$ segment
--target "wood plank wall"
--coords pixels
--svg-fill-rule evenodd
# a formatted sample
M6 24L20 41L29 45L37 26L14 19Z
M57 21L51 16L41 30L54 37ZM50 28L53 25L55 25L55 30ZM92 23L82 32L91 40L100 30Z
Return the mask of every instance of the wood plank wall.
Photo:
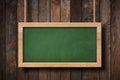
M102 22L102 31L103 41L102 45L103 49L102 51L103 55L103 67L101 68L72 68L61 68L63 69L57 68L27 68L29 69L18 68L17 55L18 55L17 50L18 43L17 42L17 27L18 22L20 22L24 20L23 12L24 4L23 6L24 2L23 0L0 0L0 80L120 80L120 4L120 0L96 0L96 21L98 22ZM92 7L93 1L91 0L28 0L27 5L27 21L30 22L92 22L93 20L93 11Z

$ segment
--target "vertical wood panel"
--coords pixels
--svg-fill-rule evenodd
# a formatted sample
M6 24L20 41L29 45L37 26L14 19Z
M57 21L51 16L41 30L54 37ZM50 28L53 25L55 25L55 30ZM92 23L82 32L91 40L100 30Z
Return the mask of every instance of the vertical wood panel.
M27 9L28 14L27 12L28 20L30 22L38 22L38 16L39 18L38 13L38 2L40 1L36 0L27 0L28 11Z
M38 9L39 13L38 16L39 14L39 22L49 22L50 20L50 0L39 0L39 5Z
M81 22L82 16L81 12L82 14L82 0L71 0L70 4L71 2L70 6L71 4L70 9L70 21L73 22ZM71 80L82 80L82 76L81 71L83 69L71 69L70 73L71 71L70 75L71 74L70 76Z
M60 5L60 0L51 0L50 5L51 3L51 8L50 6L51 10L51 14L50 16L51 18L51 22L60 22L60 7L61 3Z
M61 72L61 77L60 75L61 80L70 80L70 69L62 69Z
M103 35L102 39L103 37L102 44L103 49L102 47L103 50L102 51L103 53L102 54L102 58L103 62L102 60L103 66L101 70L100 68L100 80L110 80L110 62L111 64L110 59L110 46L111 48L110 41L110 0L100 0L100 6L101 4L100 11L100 16L101 14L100 18L102 23L102 37Z
M82 11L81 8L82 10L82 5L81 7L82 3L82 0L71 0L70 5L70 21L73 22L80 22L82 17L81 15Z
M61 22L70 22L70 0L61 0Z
M6 46L5 41L5 32L6 34L5 29L5 0L0 0L0 21L1 19L0 24L0 80L4 80L5 78L5 74L4 70L5 66L5 44Z
M71 69L71 80L82 80L82 78L81 69Z
M95 14L96 18L95 17L96 21L96 22L100 22L100 10L101 4L100 6L100 1L103 1L101 0L95 0L96 2L95 10L96 12L96 16Z
M18 0L18 1L17 5L18 4L17 8L18 6L17 11L17 16L18 22L23 22L24 20L24 15L23 17L24 13L24 0ZM17 80L28 80L28 77L27 70L22 68L18 68L17 70L18 76L17 75ZM16 35L17 37L17 34ZM17 48L17 45L16 46ZM18 56L18 55L17 54L17 56Z
M93 0L82 0L82 21L85 22L93 22Z
M33 22L38 22L39 18L38 11L38 5L39 3L38 2L40 1L36 0L27 0L28 12L27 10L28 14L27 12L28 18L28 20L26 21ZM29 68L28 71L28 80L39 80L39 69L35 68Z
M39 0L39 5L38 9L39 13L38 16L39 14L39 22L49 22L50 20L50 1L48 0ZM50 70L48 69L39 69L39 80L49 80L50 72Z
M111 12L111 80L120 80L120 3L119 5L120 1L120 0L111 0L112 5L111 6L112 10L111 8L112 11Z
M17 0L6 0L6 54L5 52L6 56L6 68L4 68L4 69L6 73L6 79L4 80L17 80L17 46L16 48L17 42L17 36L16 38L17 32Z
M85 22L93 22L93 0L83 0L82 3L82 21ZM82 80L99 80L99 70L95 69L83 69L82 74ZM98 4L100 3L97 3L97 0L96 3Z

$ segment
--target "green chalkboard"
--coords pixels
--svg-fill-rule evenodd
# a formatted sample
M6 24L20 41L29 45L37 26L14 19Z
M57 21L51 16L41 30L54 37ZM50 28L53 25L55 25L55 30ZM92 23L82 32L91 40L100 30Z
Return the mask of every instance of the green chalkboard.
M25 26L23 29L23 62L52 62L50 63L55 62L96 62L97 58L97 39L96 41L97 35L97 28L93 26L93 27L58 27L31 27Z

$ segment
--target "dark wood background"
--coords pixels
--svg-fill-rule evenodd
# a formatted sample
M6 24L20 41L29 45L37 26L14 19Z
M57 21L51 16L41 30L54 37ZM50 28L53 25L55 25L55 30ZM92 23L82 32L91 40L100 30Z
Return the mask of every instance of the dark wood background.
M26 68L28 69L18 68L17 56L18 54L17 32L18 22L24 21L23 20L24 16L23 15L23 10L24 6L23 4L23 0L0 0L0 80L120 80L120 0L96 0L96 21L98 22L102 22L103 31L102 33L103 37L102 42L103 40L103 48L102 52L103 56L103 67L101 68L61 68ZM93 12L92 7L93 1L91 0L28 0L28 15L28 22L92 22L93 20Z

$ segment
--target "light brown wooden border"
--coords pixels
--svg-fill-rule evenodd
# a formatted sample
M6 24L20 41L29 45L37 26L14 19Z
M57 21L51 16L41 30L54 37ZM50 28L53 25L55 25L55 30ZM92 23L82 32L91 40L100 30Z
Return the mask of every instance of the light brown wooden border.
M101 38L102 40L101 33L102 33L101 28L101 23L93 22L95 23L89 22L86 23L86 22L79 23L81 22L72 23L68 22L64 22L60 23L61 22L55 23L51 22L53 23L46 22L42 23L38 22L40 23L32 22L21 22L19 23L18 24L18 67L70 67L68 68L73 67L101 67L102 65L102 61L101 56L102 56L101 52L102 48L101 47ZM74 62L70 63L69 61L69 63L65 62L55 62L51 63L47 62L35 62L37 63L33 62L35 63L29 62L23 62L23 27L69 27L67 26L72 27L87 27L85 28L89 27L93 27L93 26L97 28L97 62L87 62L83 63L79 62Z

